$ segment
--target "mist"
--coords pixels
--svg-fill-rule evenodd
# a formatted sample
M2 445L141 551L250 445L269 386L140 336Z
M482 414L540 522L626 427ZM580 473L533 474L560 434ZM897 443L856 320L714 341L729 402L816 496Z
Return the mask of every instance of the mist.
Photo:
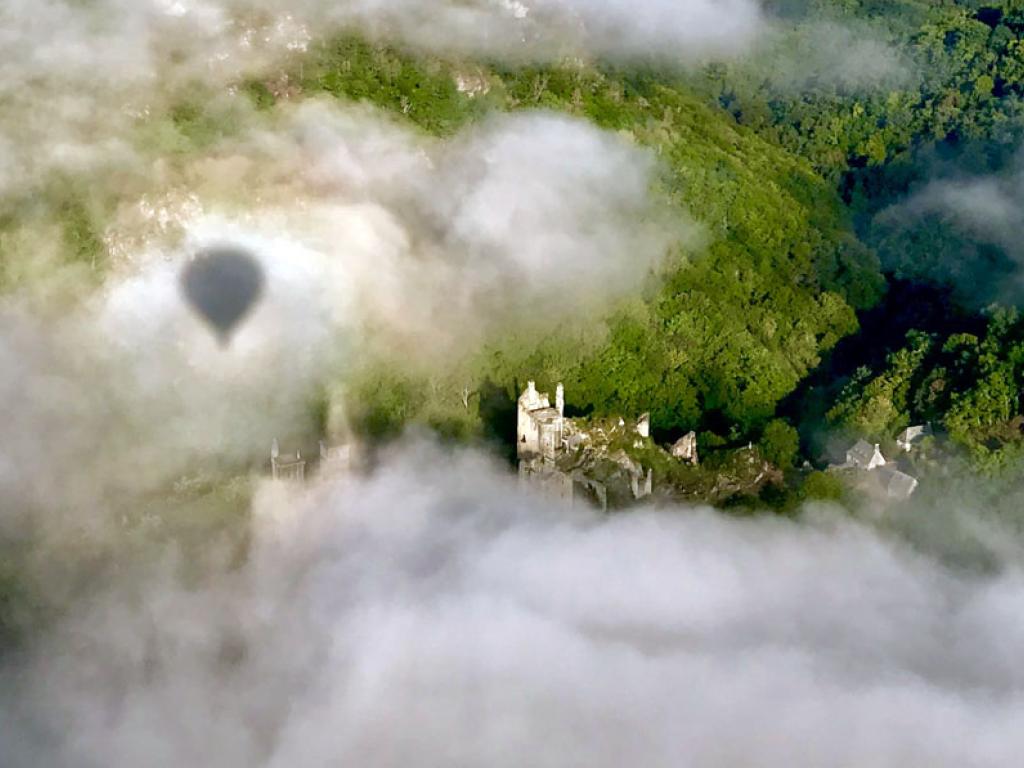
M1024 675L1017 662L1024 626L1017 617L1024 591L1019 546L994 550L984 571L959 568L915 548L913 540L826 507L805 508L798 519L729 517L707 508L669 506L610 516L534 496L481 450L454 450L412 432L400 437L368 472L289 486L263 477L270 440L318 434L314 402L369 360L445 372L502 333L543 340L563 323L580 322L599 332L608 309L632 300L705 244L703 228L661 190L659 157L622 135L543 110L494 116L438 139L363 105L307 98L261 114L237 88L239 80L284 71L324 36L348 30L414 50L502 62L668 62L670 68L756 52L770 23L755 0L546 0L242 3L189 0L11 1L0 8L0 195L26 223L3 243L5 260L30 277L0 297L0 390L5 438L0 457L0 553L14 553L31 596L44 606L18 643L0 645L0 761L6 766L124 766L509 765L567 766L1008 765L1024 748ZM212 331L181 293L182 276L197 255L221 248L245 252L260 277L258 295L228 339ZM100 236L110 264L94 283L53 256L62 233L40 210L43 191L73 181L116 198ZM815 71L855 88L890 84L902 65L880 43L824 26L805 49ZM922 194L921 210L956 210L1011 250L1015 186L987 182ZM184 543L172 535L179 485L229 483L239 492L229 536ZM226 135L183 151L154 120L185 94L231 121ZM830 39L847 52L822 55ZM800 67L784 78L802 89Z
M1024 584L1018 562L985 576L954 572L834 510L810 510L805 521L727 518L706 509L649 510L611 518L526 495L486 457L415 441L395 450L370 478L329 481L302 491L267 483L253 500L254 539L249 561L198 589L183 586L168 569L120 584L76 607L6 678L2 703L6 765L176 765L198 761L225 766L369 764L604 765L1011 765L1020 751L1024 702L1018 655L1024 627L1016 618Z
M6 105L0 120L0 192L9 193L36 184L47 171L85 173L133 166L142 161L132 137L139 120L160 111L177 98L205 98L243 76L278 71L327 34L356 29L376 40L408 45L442 55L480 55L512 61L556 61L575 55L620 58L657 55L683 63L742 52L761 29L759 5L752 0L645 0L644 4L582 0L427 2L423 0L361 0L347 3L204 0L106 0L72 4L59 0L15 0L0 7L0 96Z
M971 308L983 307L993 302L1019 304L1024 298L1024 252L1017 234L1024 223L1021 213L1024 196L1024 171L1018 156L1002 172L982 175L961 172L943 173L914 191L907 199L881 212L877 218L883 263L901 276L928 280L951 287L962 302ZM905 257L902 244L907 237L919 237L935 243L929 258L914 262Z
M415 45L434 51L497 55L514 60L543 60L572 54L622 60L653 57L689 63L711 56L734 55L740 52L762 31L764 22L760 4L751 0L646 0L641 5L621 0L488 0L468 3L445 2L435 3L418 0L362 0L345 9L326 12L333 18L356 22L373 35L395 35Z
M651 154L581 122L544 114L525 114L493 120L443 143L426 139L367 110L310 102L290 112L275 132L258 128L183 169L189 195L175 182L123 207L106 234L117 265L101 289L72 304L44 285L0 299L1 394L14 406L6 424L7 440L19 450L0 455L7 523L34 510L101 521L110 494L151 490L203 465L243 465L264 455L273 437L314 432L311 404L330 385L342 383L370 357L443 371L497 333L549 328L576 315L591 317L607 303L633 295L654 275L666 254L698 231L684 218L668 219L653 193L656 164ZM263 294L234 331L227 349L181 292L181 274L195 255L222 245L246 251L264 276Z
M740 60L737 66L750 72L760 72L772 88L783 93L801 93L822 88L849 93L870 93L907 87L920 79L919 68L879 30L863 24L827 19L806 19L792 27L779 23L772 25L755 42L748 56Z

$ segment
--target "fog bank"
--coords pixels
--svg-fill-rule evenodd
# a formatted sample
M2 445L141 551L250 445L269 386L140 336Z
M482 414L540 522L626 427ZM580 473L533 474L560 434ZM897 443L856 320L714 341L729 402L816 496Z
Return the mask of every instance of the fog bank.
M1016 660L1024 629L1016 617L1024 589L1019 563L988 577L958 575L863 526L821 510L803 524L777 519L735 520L699 508L602 517L583 509L568 510L516 492L513 480L479 456L419 443L397 451L370 479L324 484L296 494L268 483L254 503L255 540L249 563L196 590L159 576L121 586L79 607L36 647L20 675L5 681L2 722L16 725L5 739L8 765L178 765L199 761L223 766L406 765L726 765L1006 766L1014 764L1024 737L1024 677Z

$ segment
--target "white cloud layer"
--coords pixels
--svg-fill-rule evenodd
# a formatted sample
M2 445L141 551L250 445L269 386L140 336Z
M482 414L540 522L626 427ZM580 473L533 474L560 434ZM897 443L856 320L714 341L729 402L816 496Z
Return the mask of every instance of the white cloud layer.
M1016 564L988 578L954 573L865 527L823 514L803 524L779 519L734 520L704 510L649 512L603 518L587 511L562 509L516 492L513 481L473 454L449 455L422 443L394 454L370 480L321 486L295 497L268 485L255 500L256 537L250 562L202 590L185 589L169 579L135 583L84 605L38 646L19 676L4 682L3 722L15 726L5 739L7 765L168 766L201 762L223 766L417 765L758 766L1006 766L1015 764L1024 740L1024 675L1017 661L1024 634L1019 615L1024 576Z
M359 0L342 8L325 9L328 16L342 23L357 23L372 33L400 38L435 51L460 51L508 57L513 59L544 58L568 54L588 54L615 59L656 57L675 62L690 62L711 55L729 55L742 51L761 31L763 19L760 4L751 0L524 0L474 0L467 2L427 0ZM321 4L313 2L309 7L322 8Z
M882 259L899 274L933 280L940 284L952 286L958 298L968 304L983 307L992 303L1019 304L1024 294L1024 249L1019 235L1024 223L1024 160L1018 156L1001 173L985 175L946 174L923 185L905 200L882 211L876 219L880 231L893 240L883 243ZM907 257L904 238L932 238L938 246L924 258L919 256L913 261Z
M358 0L351 2L256 0L95 0L73 3L62 0L11 0L0 5L0 146L0 158L0 195L36 182L49 170L88 172L137 162L126 138L138 117L164 108L168 94L192 91L196 81L213 90L246 73L256 73L301 54L315 41L342 29L357 29L374 38L419 46L440 54L467 53L508 60L550 60L575 55L620 58L658 56L677 63L743 51L761 27L759 4L753 0L499 0Z

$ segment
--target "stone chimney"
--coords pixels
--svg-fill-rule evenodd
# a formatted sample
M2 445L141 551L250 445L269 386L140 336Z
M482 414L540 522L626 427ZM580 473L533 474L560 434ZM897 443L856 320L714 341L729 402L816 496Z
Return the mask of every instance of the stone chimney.
M564 388L562 383L558 383L556 387L556 398L555 406L560 416L564 416Z

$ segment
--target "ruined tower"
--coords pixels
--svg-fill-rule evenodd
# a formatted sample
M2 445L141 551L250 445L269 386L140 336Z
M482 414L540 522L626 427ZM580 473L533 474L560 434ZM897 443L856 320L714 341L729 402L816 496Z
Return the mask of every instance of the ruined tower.
M303 480L305 475L305 462L302 458L300 451L296 450L294 454L281 454L278 441L275 437L272 442L270 454L271 458L271 472L274 480Z
M564 424L564 391L560 383L556 390L556 407L552 407L547 393L537 393L535 382L529 381L526 389L518 399L517 428L517 455L520 460L531 460L537 458L553 461L557 452L561 449Z

